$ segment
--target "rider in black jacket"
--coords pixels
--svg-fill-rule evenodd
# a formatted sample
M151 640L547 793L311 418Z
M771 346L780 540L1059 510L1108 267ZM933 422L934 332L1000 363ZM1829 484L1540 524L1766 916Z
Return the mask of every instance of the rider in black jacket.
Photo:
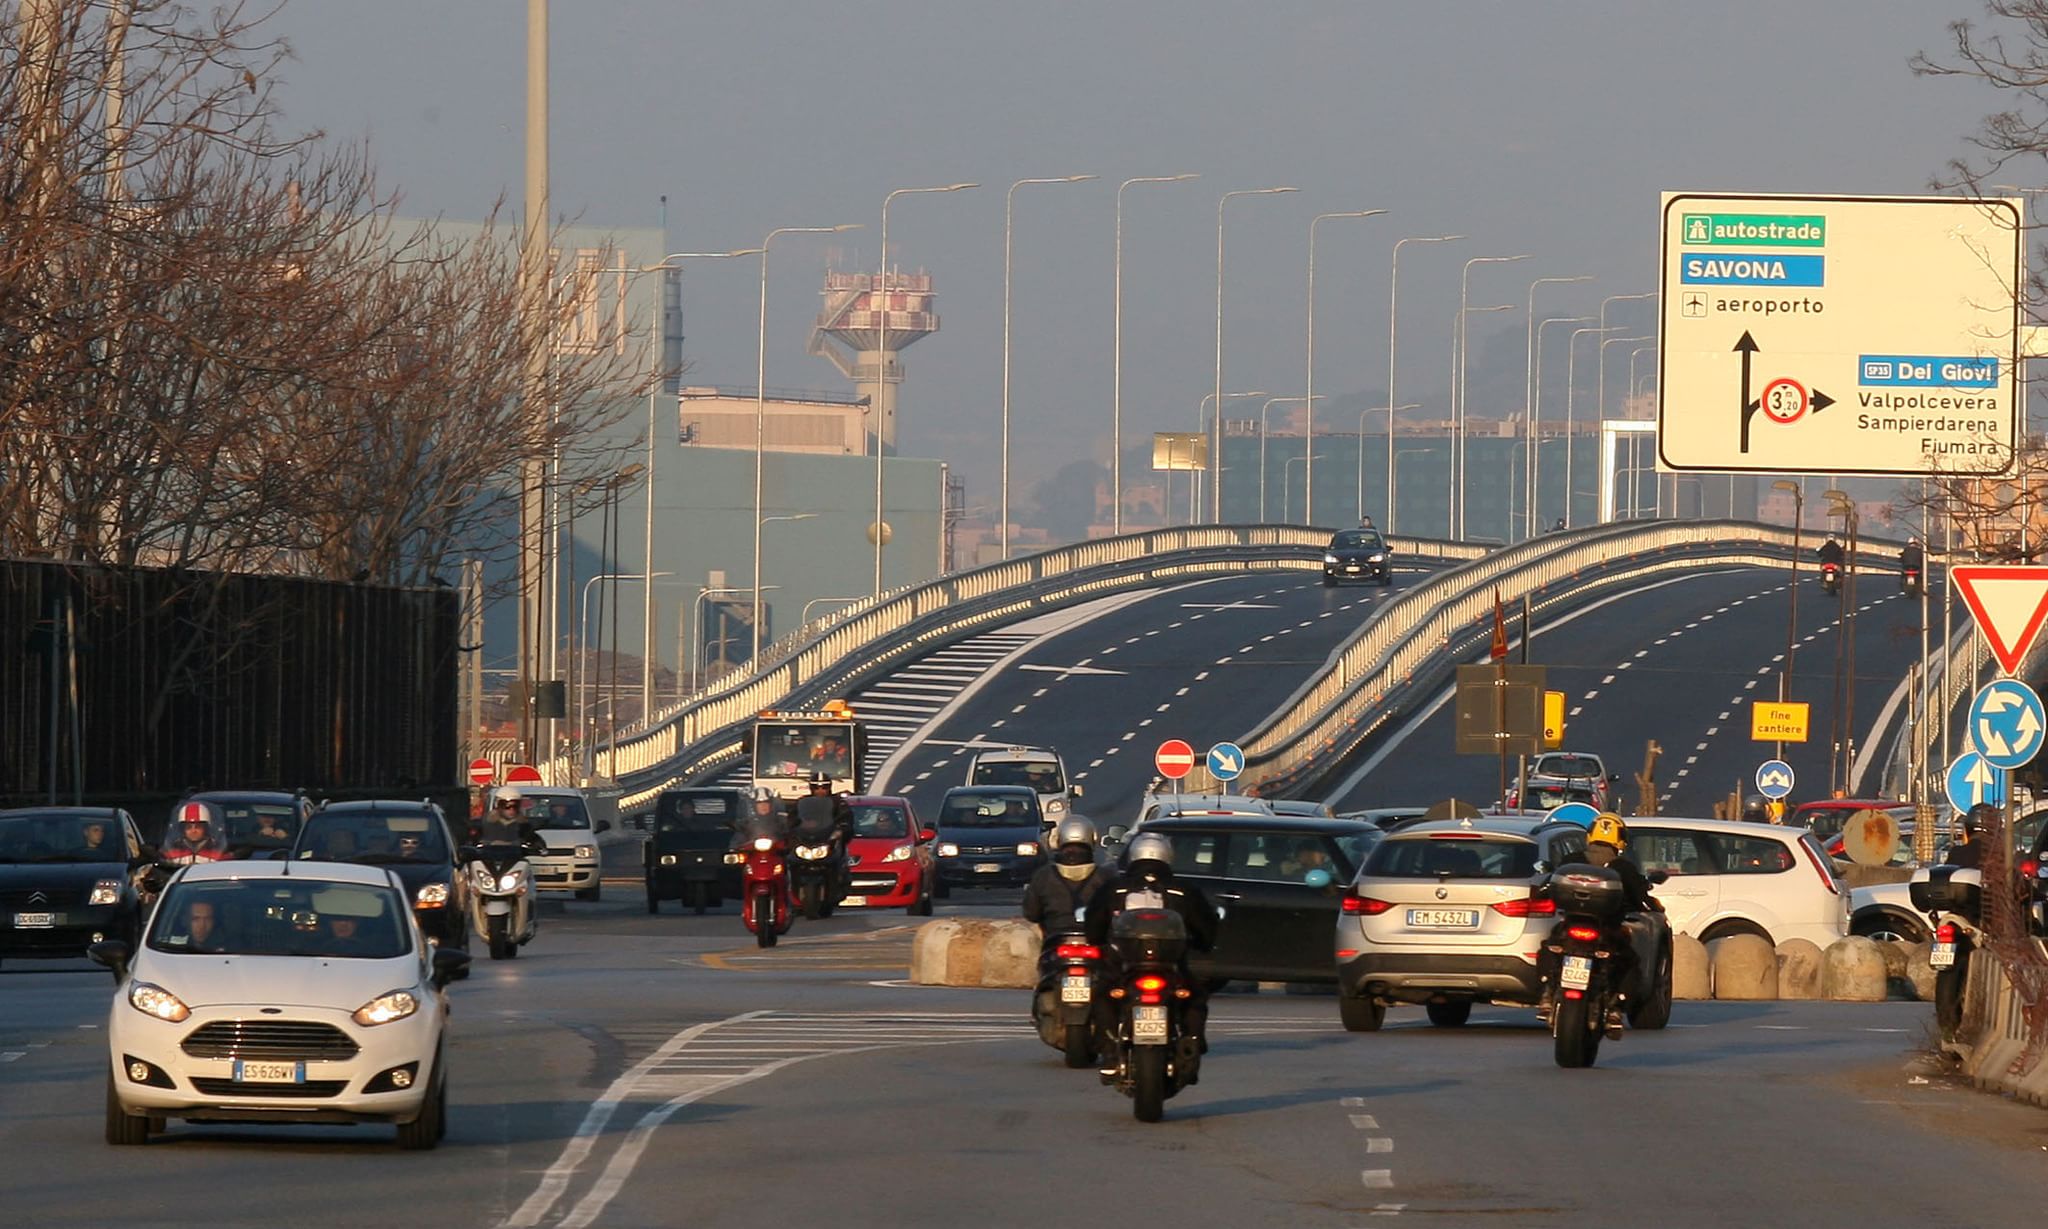
M1661 903L1651 893L1651 885L1641 868L1623 853L1627 844L1627 826L1613 813L1601 813L1590 827L1586 849L1587 863L1614 871L1623 886L1626 915L1664 911ZM1627 986L1638 962L1625 919L1610 930L1610 946L1613 953L1612 974L1618 985ZM1542 956L1544 993L1537 1012L1547 1024L1554 1009L1557 960L1549 951L1547 942ZM1610 1029L1621 1027L1620 1011L1612 1011L1606 1023ZM1565 921L1560 919L1556 927L1564 927Z
M1104 893L1099 907L1090 907L1084 919L1089 942L1098 946L1106 944L1114 916L1127 908L1166 908L1179 913L1187 930L1190 951L1208 952L1214 946L1219 916L1198 887L1175 882L1171 841L1156 833L1140 832L1129 841L1126 872ZM1208 994L1205 986L1193 977L1184 956L1178 973L1192 995L1184 1001L1181 1019L1194 1048L1181 1056L1188 1072L1187 1084L1198 1083L1199 1054L1208 1050L1205 1033Z
M1110 868L1096 866L1096 832L1093 823L1083 818L1068 818L1055 831L1053 860L1037 869L1027 886L1022 901L1022 917L1040 926L1048 948L1061 933L1080 931L1082 911L1116 881Z

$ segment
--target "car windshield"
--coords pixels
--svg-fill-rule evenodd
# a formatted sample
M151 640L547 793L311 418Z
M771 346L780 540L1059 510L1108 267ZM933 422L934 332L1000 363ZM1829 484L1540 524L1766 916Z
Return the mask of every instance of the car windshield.
M1025 795L986 793L962 790L949 793L944 802L940 822L945 827L978 827L991 828L1024 826L1038 822L1036 799Z
M151 949L167 953L372 959L387 959L408 954L413 948L405 901L389 887L308 879L307 878L180 882L170 887L154 914L147 942Z
M298 859L376 864L447 862L452 858L438 822L430 813L352 810L318 812L307 821L293 854Z
M1397 838L1382 841L1370 856L1362 875L1371 878L1527 879L1534 874L1539 849L1530 841L1509 838L1462 837L1433 837Z
M713 832L726 830L733 818L733 802L729 796L721 794L689 794L667 793L660 797L657 810L657 830L661 832Z
M1533 768L1533 772L1548 776L1571 778L1596 778L1602 775L1600 762L1590 757L1577 755L1552 755L1539 758Z
M1384 541L1376 531L1368 530L1350 530L1340 532L1333 537L1330 550L1371 550L1384 548Z
M202 797L218 810L225 822L229 847L242 850L289 848L297 835L299 824L295 806L290 803L264 803Z
M593 826L583 798L571 795L530 795L526 818L537 830L588 830Z
M1012 760L990 761L984 760L976 763L973 772L972 783L976 785L1012 785L1028 787L1041 794L1059 793L1065 788L1057 762L1046 760Z
M51 812L0 817L0 863L124 862L128 856L118 822L110 817Z
M852 808L853 833L857 837L905 839L909 834L909 823L904 810L900 807L884 805L857 805Z

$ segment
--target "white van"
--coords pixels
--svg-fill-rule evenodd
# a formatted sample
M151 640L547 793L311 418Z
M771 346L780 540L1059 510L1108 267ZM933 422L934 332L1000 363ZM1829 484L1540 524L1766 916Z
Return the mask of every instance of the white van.
M598 834L617 826L608 811L616 811L615 799L609 803L579 789L564 786L522 785L516 787L525 799L525 818L547 846L547 852L529 857L535 890L574 891L577 899L593 901L600 899L602 870Z
M1014 746L980 751L971 760L965 784L969 786L1018 785L1032 788L1038 795L1044 824L1050 828L1067 819L1072 812L1074 799L1083 793L1081 787L1070 784L1064 764L1057 751L1040 747Z

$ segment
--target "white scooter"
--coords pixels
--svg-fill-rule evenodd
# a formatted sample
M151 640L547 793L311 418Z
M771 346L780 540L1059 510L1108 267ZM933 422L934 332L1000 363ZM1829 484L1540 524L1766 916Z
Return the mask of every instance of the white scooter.
M531 941L537 932L538 914L534 907L528 854L546 847L531 837L525 844L497 843L464 846L461 852L470 881L470 918L475 934L486 942L492 960L516 958L520 947Z

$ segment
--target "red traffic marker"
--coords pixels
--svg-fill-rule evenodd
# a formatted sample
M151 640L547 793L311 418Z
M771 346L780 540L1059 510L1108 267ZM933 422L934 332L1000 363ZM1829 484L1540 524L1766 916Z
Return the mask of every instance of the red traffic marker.
M489 786L494 782L496 775L496 766L491 760L479 758L470 762L468 766L468 781L475 786Z
M504 777L505 784L543 784L543 779L538 769L533 766L524 764L515 764L507 767Z
M2006 674L2015 675L2048 615L2048 567L2013 565L1959 565L1949 569L1949 575Z
M1190 773L1195 762L1195 753L1190 744L1181 739L1169 739L1161 744L1155 753L1155 766L1163 777L1179 781Z

